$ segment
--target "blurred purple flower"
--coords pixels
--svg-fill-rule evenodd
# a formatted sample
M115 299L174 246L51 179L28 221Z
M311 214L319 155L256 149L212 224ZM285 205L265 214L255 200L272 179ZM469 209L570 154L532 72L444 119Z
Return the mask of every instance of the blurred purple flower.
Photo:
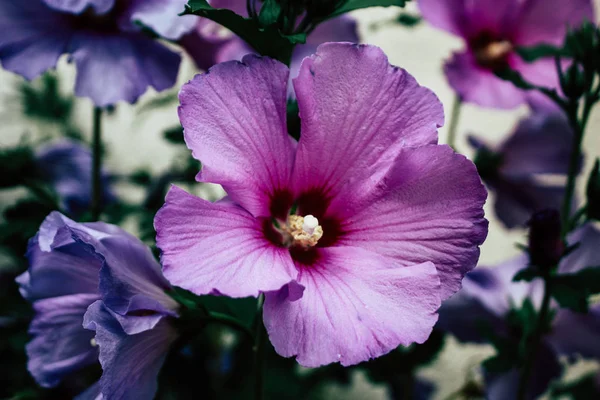
M109 235L118 235L121 231L114 227L103 223L93 223L79 224L54 211L44 221L35 237L31 239L28 249L29 269L17 278L21 294L32 303L36 314L30 326L30 333L32 337L26 348L29 360L28 369L39 384L45 387L51 387L57 385L63 377L85 366L96 362L98 354L97 348L90 344L94 334L82 328L83 317L89 305L100 298L98 290L100 261L72 237L76 231L83 231L101 240Z
M217 24L204 18L199 20L195 31L183 37L180 43L192 57L199 68L206 70L215 64L232 60L242 60L243 56L255 52L248 44L238 37L232 34L223 37L223 29ZM292 56L290 68L290 79L295 78L299 73L301 61L305 58L315 53L319 45L326 42L351 42L355 43L359 41L356 23L352 17L343 16L322 23L308 36L305 44L297 45ZM230 9L243 16L247 17L246 0L214 0L210 2L213 7ZM294 94L291 85L289 85L290 94Z
M551 175L567 176L573 133L566 119L560 114L535 114L520 121L512 135L495 149L473 136L468 137L471 146L476 149L475 163L482 178L489 188L496 193L494 208L498 218L508 229L524 226L534 212L544 209L560 209L564 194L564 182L553 182L547 178Z
M45 145L37 150L35 154L36 165L39 176L54 189L60 199L60 207L72 215L80 215L89 209L91 200L92 170L92 158L90 150L82 144L71 140L64 139L60 141ZM108 175L103 173L103 185L102 200L105 205L114 201L115 197L110 188Z
M217 65L184 86L180 94L180 116L187 145L204 166L197 180L222 184L229 196L213 204L173 186L154 220L166 278L198 295L216 292L231 297L256 296L265 292L264 321L275 350L284 357L296 356L300 365L316 366L338 361L347 366L384 354L400 345L423 341L430 335L439 302L459 290L463 275L475 266L488 227L481 208L487 196L472 163L446 146L437 145L437 128L443 124L443 108L437 97L405 71L390 65L384 53L377 47L339 43L322 44L315 55L305 59L294 83L302 121L302 136L298 143L286 132L286 103L289 69L275 60L249 55L242 60Z
M99 359L103 369L103 374L96 389L91 389L91 393L100 392L105 399L153 399L157 389L157 378L170 346L179 337L172 323L172 318L177 317L178 304L165 293L172 288L167 280L163 277L160 266L147 246L131 235L112 236L99 241L93 236L81 234L78 239L87 244L102 261L102 267L100 271L100 292L102 297L88 308L84 318L83 327L95 331L95 341L99 348Z
M55 67L60 56L68 53L77 66L76 95L91 98L95 105L102 107L114 104L119 101L134 102L151 86L160 91L171 87L175 83L180 61L180 56L147 35L140 26L138 22L166 38L175 40L193 28L197 20L194 16L178 17L178 13L183 10L187 0L33 0L26 1L0 0L0 28L4 32L0 42L0 60L4 68L31 80L45 71Z
M46 218L38 233L31 241L27 255L30 261L30 269L17 278L22 295L33 304L36 314L29 329L34 339L27 345L29 369L36 380L44 387L56 386L65 376L99 360L104 370L100 382L81 395L78 399L94 398L101 392L104 398L152 399L156 390L156 378L170 345L178 336L167 317L176 317L177 303L164 292L172 288L162 275L161 268L148 247L136 238L115 226L99 222L82 224L72 221L56 211Z
M487 340L481 333L482 326L487 325L495 334L514 340L517 344L522 334L507 324L506 317L513 306L520 307L528 297L539 310L543 294L543 282L538 279L528 283L511 281L515 274L528 265L528 256L521 256L494 268L479 268L467 274L463 282L463 289L441 306L438 327L454 334L460 341L482 343ZM600 360L600 305L593 306L587 314L576 313L566 309L561 309L553 302L551 306L556 312L551 331L545 336L533 368L534 374L528 392L528 399L536 398L546 390L550 381L559 377L563 370L557 358L561 355L573 356L578 355ZM559 267L559 273L574 273L584 268L600 265L600 254L597 250L600 240L600 232L590 224L575 231L569 238L569 244L579 243L579 247L562 261ZM485 373L487 396L490 400L510 400L515 398L519 380L519 370L514 369L502 374Z
M419 5L424 18L434 26L447 31L464 39L467 49L454 55L444 66L444 71L451 86L464 101L475 103L481 106L507 109L516 107L527 102L539 107L557 107L543 95L534 91L529 92L518 89L511 83L496 77L493 70L507 66L521 73L526 80L534 84L558 89L559 83L554 58L545 58L533 63L527 63L513 50L520 46L534 46L542 44L561 46L568 27L575 27L585 20L594 21L593 5L591 0L475 0L419 0Z

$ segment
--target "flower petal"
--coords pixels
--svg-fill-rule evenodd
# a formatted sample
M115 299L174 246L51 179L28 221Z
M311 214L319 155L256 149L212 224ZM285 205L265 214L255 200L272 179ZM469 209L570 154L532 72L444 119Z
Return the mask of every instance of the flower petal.
M494 0L479 0L475 1L455 0L419 0L419 5L424 18L430 23L437 27L466 38L470 38L483 31L487 31L500 36L506 35L511 29L514 23L514 16L518 13L520 0L505 0L501 2Z
M20 291L23 297L30 301L41 299L80 293L90 293L94 294L98 292L99 272L101 264L100 260L75 243L67 244L50 252L43 252L38 245L37 237L31 240L27 254L29 262L29 269L17 278L17 282L20 286Z
M42 147L37 150L35 156L38 173L46 182L51 184L58 195L63 205L71 214L80 215L85 211L89 210L91 193L90 189L92 182L92 157L90 149L75 141L65 139ZM110 189L108 175L103 172L102 193L102 200L105 205L116 199Z
M467 342L484 343L487 339L482 333L482 329L489 328L498 333L505 331L507 327L504 318L509 309L508 298L505 291L505 286L491 269L479 267L466 275L463 281L463 287L458 293L443 303L439 313L440 317L436 328L452 333L459 341Z
M100 292L104 303L122 324L124 330L129 334L136 333L153 327L162 317L167 315L176 316L177 303L165 292L172 288L162 273L160 264L156 261L149 248L138 239L129 234L111 236L98 241L83 232L73 229L73 237L91 247L97 256L104 261L100 273ZM144 315L154 315L152 324L149 328L142 323L151 319L146 317L141 319L136 316L140 313Z
M564 186L545 186L533 179L511 180L503 179L499 179L488 182L492 189L496 191L496 196L494 205L494 209L497 216L507 229L511 229L525 226L534 212L549 208L560 209L564 196Z
M456 91L463 101L473 103L485 107L490 107L504 109L512 109L524 103L526 99L525 92L515 87L511 82L505 81L495 76L491 70L485 69L477 65L474 55L468 51L460 53L455 53L452 57L444 66L444 71L451 87Z
M115 104L119 101L134 102L151 86L159 91L172 87L176 80L179 68L180 56L158 42L146 37L140 33L121 33L117 35L103 35L81 32L74 37L72 43L72 55L77 67L77 77L75 91L77 95L91 98L95 105L101 107Z
M365 248L395 259L401 265L411 265L431 261L437 268L442 286L442 299L446 299L460 289L463 276L475 266L479 257L479 247L486 237L488 224L484 217L483 208L487 195L472 162L445 145L432 145L402 151L395 161L393 167L382 181L373 183L373 188L367 196L360 193L334 200L330 208L344 215L343 219L341 243Z
M167 320L163 320L152 329L135 335L128 335L122 330L121 326L112 316L100 301L90 306L85 316L84 326L96 332L95 338L100 350L99 358L103 369L103 374L100 381L101 391L104 398L111 399L153 399L157 389L157 378L166 357L171 344L177 339L177 333Z
M58 10L76 14L82 13L84 11L89 7L94 8L96 14L103 14L107 12L114 6L115 0L43 0L48 6Z
M235 61L220 64L210 69L208 73L197 76L181 89L179 114L184 130L185 141L195 157L203 163L202 170L197 178L202 181L222 184L232 199L256 216L269 216L270 198L277 190L287 188L293 164L295 143L287 134L286 121L286 85L289 71L284 65L274 60L251 55L244 58L242 63Z
M133 24L137 21L150 28L164 39L175 40L194 29L199 18L192 15L178 16L185 10L188 0L132 0L128 6L127 12L122 16L128 24Z
M70 23L65 16L53 11L38 0L31 0L23 2L11 1L0 1L0 28L3 32L0 38L0 60L4 69L14 72L28 79L33 79L49 69L55 67L60 56L66 52L72 33Z
M547 339L558 353L571 356L578 355L588 358L596 359L600 358L600 348L598 344L600 341L600 305L596 305L590 309L588 313L576 313L566 309L560 309L557 314L553 322L552 330Z
M275 245L266 238L263 229L263 221L256 219L239 206L228 202L223 202L214 204L191 195L174 185L167 195L166 202L156 215L155 224L157 235L157 245L161 249L164 274L171 283L189 290L199 295L211 293L215 290L224 295L232 297L258 296L259 292L277 290L296 278L297 272L287 249Z
M294 81L302 123L302 135L298 145L293 177L293 187L297 194L316 189L324 190L331 198L340 195L343 185L351 179L357 182L372 179L386 171L401 148L437 143L437 129L444 124L443 107L432 91L418 85L414 78L404 70L391 66L382 50L377 47L344 43L327 43L318 47L317 53L303 62L299 76ZM356 185L347 189L357 190Z
M33 305L36 315L31 323L29 332L33 338L26 347L29 360L28 365L29 370L39 384L45 387L52 387L58 384L63 377L83 367L93 363L97 360L97 348L92 346L91 341L93 334L82 327L83 317L89 305L98 299L98 294L76 294L36 301Z
M585 268L594 267L600 267L600 253L598 250L598 245L600 242L600 231L592 223L588 223L575 231L569 235L568 240L569 245L579 244L577 248L563 259L560 264L559 269L559 273L575 273Z
M519 46L530 46L543 43L558 46L562 45L568 27L569 28L576 28L585 20L594 22L594 8L591 0L571 0L567 1L559 0L524 0L521 9L513 39Z
M437 319L436 312L440 304L439 294L440 284L433 264L427 263L406 267L394 265L394 261L362 249L349 247L319 248L318 261L309 267L303 267L297 281L305 288L302 298L292 301L280 293L267 293L264 308L264 322L272 343L279 354L285 357L296 356L297 362L308 368L338 362L345 366L354 364L383 355L401 345L408 345L414 342L421 343L427 339Z
M573 132L565 117L560 114L534 114L529 117L520 121L514 133L501 146L499 150L502 155L502 166L499 172L504 176L508 176L512 178L525 178L532 174L567 174L572 145Z

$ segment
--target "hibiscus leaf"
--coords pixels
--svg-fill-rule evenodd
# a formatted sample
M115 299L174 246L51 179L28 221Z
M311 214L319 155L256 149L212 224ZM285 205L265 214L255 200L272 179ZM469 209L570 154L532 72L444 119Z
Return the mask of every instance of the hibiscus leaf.
M274 25L262 26L259 20L251 18L245 18L228 9L219 9L211 7L206 0L189 0L184 14L192 14L207 18L227 28L237 35L251 46L261 55L271 57L289 65L292 52L296 44L305 43L306 39L306 34L285 35ZM263 21L270 21L272 17L263 16Z
M573 274L564 274L553 277L553 283L552 294L555 299L561 306L577 312L587 312L588 308L588 298L592 295L600 293L600 266L586 268Z

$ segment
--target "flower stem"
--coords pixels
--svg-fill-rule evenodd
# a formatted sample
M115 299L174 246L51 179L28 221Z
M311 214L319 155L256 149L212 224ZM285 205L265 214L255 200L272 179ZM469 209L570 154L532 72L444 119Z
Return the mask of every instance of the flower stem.
M448 133L447 144L455 150L456 150L455 146L456 136L457 129L460 117L460 114L462 106L462 102L461 97L457 95L453 103L452 108L449 125Z
M264 299L264 294L261 294L258 299L257 308L257 312L255 320L255 343L254 347L255 359L255 400L263 400L264 384L264 379L263 377L265 344L266 340L265 331L262 318Z
M93 114L93 127L92 150L92 177L91 200L91 216L93 221L97 221L100 217L102 205L102 184L101 179L102 157L102 109L95 106Z
M525 363L521 371L521 373L518 390L518 400L526 400L528 384L532 372L534 361L537 355L544 329L544 325L548 318L549 308L551 296L551 277L549 273L544 276L544 293L541 308L538 315L531 342L529 345L529 353L526 358Z

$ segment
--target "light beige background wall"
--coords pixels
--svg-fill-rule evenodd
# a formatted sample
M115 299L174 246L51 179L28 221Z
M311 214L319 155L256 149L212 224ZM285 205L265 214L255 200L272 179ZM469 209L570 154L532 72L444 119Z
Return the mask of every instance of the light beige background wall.
M454 96L441 71L442 62L455 50L461 49L463 45L460 40L423 23L412 29L393 24L385 24L373 30L373 23L384 21L392 21L399 10L379 8L359 11L354 13L359 23L362 42L380 46L388 55L391 63L403 67L416 77L421 84L430 88L439 96L448 114ZM177 125L176 103L157 112L140 114L135 106L120 104L115 114L106 121L104 135L109 150L106 166L112 171L125 173L141 166L155 172L160 172L168 167L177 150L162 139L163 130ZM512 111L498 111L465 105L458 129L457 147L459 151L469 156L473 155L465 141L467 133L476 133L487 138L491 142L498 142L510 132L519 118L528 114L526 107ZM423 374L440 383L437 398L443 398L462 385L465 374L490 353L490 349L486 347L460 346L451 340L439 361ZM26 133L33 136L41 135L57 129L51 126L36 126L20 118L18 105L15 99L14 85L20 78L0 70L0 146L14 145ZM517 230L509 232L501 228L493 215L490 198L486 207L487 217L490 221L490 230L488 238L482 249L481 265L493 265L518 254L514 244L525 240L525 232ZM594 158L600 156L600 106L593 114L585 142L586 160L584 177L589 170ZM357 377L357 384L349 391L333 387L330 393L337 398L381 398L385 396L385 390L381 388L369 388L362 377ZM81 127L89 133L92 104L87 100L79 100L77 107L77 119ZM59 74L64 80L62 89L67 93L72 89L74 72L72 67L62 60L58 69ZM179 86L191 78L195 72L190 62L186 61L180 75ZM0 193L0 202L11 201L18 192ZM124 189L123 194L134 200L140 194ZM148 93L139 102L143 104L154 97L155 93ZM446 127L440 130L440 142L446 141ZM416 5L411 4L406 11L417 12ZM215 191L200 190L209 196L215 196ZM600 0L594 0L599 10Z

